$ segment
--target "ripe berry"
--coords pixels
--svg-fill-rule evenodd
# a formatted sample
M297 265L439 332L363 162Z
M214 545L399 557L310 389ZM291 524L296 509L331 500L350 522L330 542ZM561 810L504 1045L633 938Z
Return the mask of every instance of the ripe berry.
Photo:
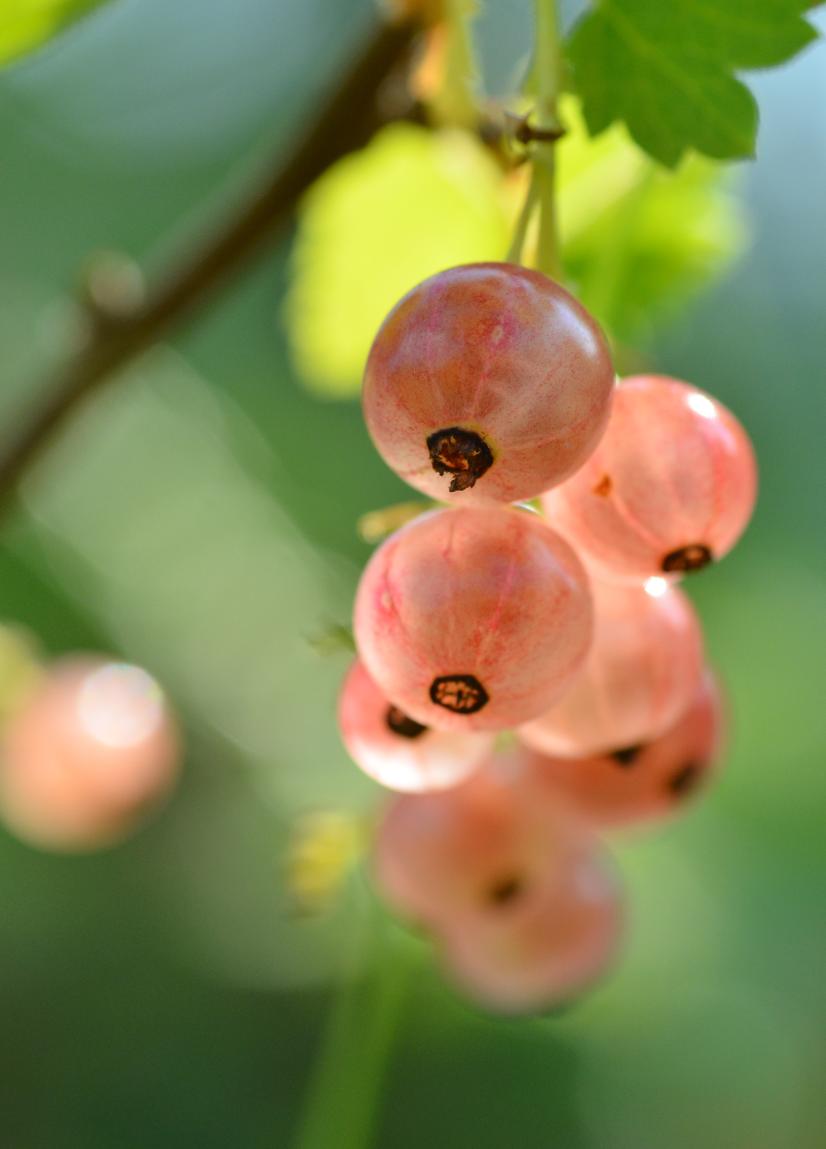
M401 914L431 930L449 972L468 994L489 1007L514 1012L547 1007L578 991L606 967L616 952L622 913L614 876L593 837L547 783L540 759L523 751L492 756L471 778L445 793L397 797L389 806L380 824L375 843L374 869L380 890Z
M631 825L672 814L708 780L709 773L718 760L723 739L724 718L719 689L713 675L708 671L686 712L663 734L646 744L618 748L614 753L582 759L544 759L544 767L548 777L590 822L601 828Z
M0 771L0 810L3 820L22 838L49 849L84 850L106 845L127 834L147 805L156 802L170 787L178 768L178 744L171 718L156 682L140 668L89 657L64 659L50 668L6 727Z
M697 569L727 554L748 524L756 497L756 464L751 443L739 422L725 407L700 390L676 380L657 376L628 377L616 388L611 418L606 432L593 454L578 473L542 500L550 521L609 576L638 581L660 573L677 574Z
M488 263L454 267L422 282L395 306L378 332L367 362L363 395L364 412L370 434L387 464L410 484L434 498L466 503L489 499L510 502L533 498L571 475L592 452L606 425L615 376L607 347L596 323L562 287L537 272L509 264Z
M351 667L344 682L339 701L339 725L343 741L351 757L366 773L382 784L396 790L416 792L442 789L455 785L469 775L491 751L493 735L471 731L439 731L422 725L391 704L370 676L361 662L356 660Z
M567 757L580 757L638 745L662 734L686 709L700 683L703 667L703 644L699 620L688 598L678 589L660 580L648 587L598 582L593 583L595 615L594 640L582 673L544 716L519 728L519 738L540 752Z
M616 958L622 935L623 909L616 877L602 855L594 854L583 858L560 879L543 882L541 876L534 886L520 890L497 909L450 923L436 939L442 964L459 989L488 1010L509 1014L546 1011L582 993L609 970Z
M366 566L357 593L354 621L357 649L370 674L393 704L421 724L447 730L499 730L534 717L546 710L573 678L585 658L591 638L591 601L584 570L570 547L535 513L492 506L430 512L401 529L384 542Z

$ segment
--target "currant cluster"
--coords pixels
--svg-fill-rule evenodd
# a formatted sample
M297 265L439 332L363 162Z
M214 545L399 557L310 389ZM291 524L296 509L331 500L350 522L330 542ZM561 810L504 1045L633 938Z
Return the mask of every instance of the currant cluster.
M60 851L85 851L111 845L133 832L145 814L169 792L177 775L180 753L175 725L161 690L153 678L139 667L113 662L101 656L73 655L43 665L17 632L0 627L0 693L3 697L0 730L0 821L17 836L38 847Z
M617 382L607 345L596 323L564 289L538 272L503 263L456 267L421 283L399 302L378 331L366 368L363 398L368 429L382 457L411 485L450 506L423 514L387 538L369 561L358 588L353 623L358 656L342 687L339 718L343 741L357 765L384 785L401 792L382 816L375 845L375 878L393 907L431 933L446 968L468 993L491 1008L518 1012L553 1005L579 991L611 963L621 934L621 897L597 833L604 828L666 816L707 777L719 754L723 724L718 686L705 661L700 623L677 580L728 553L746 526L757 491L752 446L738 421L710 395L674 379L646 375ZM502 732L516 734L503 750Z

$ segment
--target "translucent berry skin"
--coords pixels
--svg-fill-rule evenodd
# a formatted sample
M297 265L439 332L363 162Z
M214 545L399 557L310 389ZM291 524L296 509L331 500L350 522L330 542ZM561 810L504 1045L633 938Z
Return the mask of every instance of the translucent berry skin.
M725 734L725 721L719 688L712 673L708 670L687 711L665 733L647 744L618 748L616 753L582 759L544 759L544 767L549 779L590 823L602 829L630 827L673 816L684 809L686 801L705 788L720 758Z
M395 705L421 724L447 730L500 730L542 714L572 680L586 657L592 634L592 610L587 578L574 552L537 514L494 506L435 511L419 518L388 538L372 557L363 574L356 597L354 627L357 649L369 673Z
M537 272L503 262L457 266L424 281L406 295L388 315L377 335L368 359L363 388L364 415L373 441L387 464L412 486L434 498L465 505L487 500L511 502L533 498L571 475L590 455L606 426L615 377L607 345L596 323L561 286Z
M654 593L643 587L592 581L595 612L594 640L583 670L557 703L538 719L519 728L519 739L542 753L572 758L600 754L647 742L666 731L689 706L702 679L704 661L702 634L697 614L683 592L659 579Z
M454 921L436 938L442 965L459 990L489 1011L507 1014L541 1013L579 996L613 968L623 935L623 907L616 876L603 855L591 854L571 869L563 880L540 884L501 912Z
M158 801L170 788L178 771L178 738L162 695L155 681L141 669L92 657L73 657L54 663L9 723L4 735L0 765L0 816L15 834L35 845L54 850L87 850L109 845L130 832L146 807Z
M605 435L580 471L560 487L547 493L542 502L550 522L608 576L636 582L657 574L680 575L723 557L736 543L751 517L757 493L757 470L752 444L740 423L721 403L689 384L661 376L639 376L626 379L616 387L611 418Z
M423 792L448 788L467 778L491 752L494 735L469 730L444 731L422 726L391 705L360 661L356 659L346 676L339 699L339 728L348 753L362 770L384 786L403 792Z
M601 853L593 835L560 799L537 756L518 751L494 755L468 780L446 793L398 797L389 805L378 828L374 850L374 874L380 891L401 915L426 928L433 935L448 974L470 997L491 1009L515 1013L546 1008L578 992L608 967L615 955L621 932L622 908L613 871Z

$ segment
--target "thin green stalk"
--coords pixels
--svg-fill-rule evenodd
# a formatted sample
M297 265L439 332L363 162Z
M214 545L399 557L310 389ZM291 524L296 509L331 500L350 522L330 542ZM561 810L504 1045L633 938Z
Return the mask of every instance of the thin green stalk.
M538 191L535 168L534 169L520 214L518 218L509 250L506 258L508 262L516 264L521 262L529 226L538 202Z
M543 130L559 131L558 102L562 84L562 64L560 48L560 33L556 0L535 0L536 47L534 68L537 88L536 127ZM556 171L555 142L537 142L534 163L540 210L537 261L538 268L555 278L561 278L561 265L556 198Z
M546 154L536 156L534 163L539 205L539 227L536 254L536 267L558 281L562 276L556 196L556 166L553 143L541 144L542 151Z
M535 66L537 89L537 126L541 128L559 129L558 100L562 85L562 65L560 49L560 32L556 0L535 0L535 19L536 33Z
M381 920L375 907L366 911L365 928L358 942L359 956L372 964L364 975L346 968L335 995L322 1039L322 1044L308 1089L307 1098L292 1149L368 1149L373 1140L385 1070L404 999L409 969L407 957L398 945L389 945L388 923Z

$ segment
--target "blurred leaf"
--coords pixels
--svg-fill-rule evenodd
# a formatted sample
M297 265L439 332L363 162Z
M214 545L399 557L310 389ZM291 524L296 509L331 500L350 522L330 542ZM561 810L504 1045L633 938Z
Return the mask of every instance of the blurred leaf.
M509 227L508 196L500 170L479 142L461 132L431 132L414 125L400 124L383 129L366 149L335 164L312 188L302 205L294 254L292 281L287 302L288 332L296 365L310 388L323 396L346 397L357 393L366 357L379 324L399 298L421 280L442 269L463 262L502 258L507 247Z
M804 0L671 0L667 3L653 3L649 0L602 0L575 27L568 50L574 67L576 88L583 100L589 130L596 135L617 120L624 120L637 143L660 162L673 167L688 148L716 158L729 159L754 156L758 109L750 90L733 75L736 70L770 67L788 60L816 37L815 31L802 15L810 5Z
M747 231L739 201L728 189L728 177L719 166L698 156L689 157L675 172L666 171L651 162L630 139L623 126L616 125L595 140L588 137L577 100L569 96L562 102L562 114L568 133L558 147L559 169L559 209L566 271L575 293L613 335L622 340L637 338L723 272L744 247Z
M3 0L0 15L0 66L20 56L37 49L70 24L99 7L109 0Z

